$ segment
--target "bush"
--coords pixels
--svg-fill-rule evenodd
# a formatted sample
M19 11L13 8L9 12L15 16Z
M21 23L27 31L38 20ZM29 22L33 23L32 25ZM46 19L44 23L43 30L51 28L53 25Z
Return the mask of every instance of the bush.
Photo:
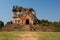
M1 29L4 25L4 22L2 21L0 21L0 27Z
M12 21L10 21L5 24L7 25L12 24Z

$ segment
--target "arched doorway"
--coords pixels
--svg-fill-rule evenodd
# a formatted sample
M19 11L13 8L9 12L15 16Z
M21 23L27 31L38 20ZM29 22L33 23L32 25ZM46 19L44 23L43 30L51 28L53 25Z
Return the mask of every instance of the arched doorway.
M29 19L26 19L26 23L28 26L29 22Z

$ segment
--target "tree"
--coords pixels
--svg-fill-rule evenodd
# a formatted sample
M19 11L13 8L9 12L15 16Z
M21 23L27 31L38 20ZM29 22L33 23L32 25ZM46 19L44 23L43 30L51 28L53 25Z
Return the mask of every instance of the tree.
M9 21L5 24L7 25L12 24L12 21Z
M44 23L49 23L49 21L47 20L42 19L41 22Z
M4 22L2 21L0 21L0 27L1 29L4 25Z
M44 26L47 26L51 23L47 20L43 20L45 19L39 20L38 18L38 23Z
M40 20L38 19L37 18L38 24L40 24Z

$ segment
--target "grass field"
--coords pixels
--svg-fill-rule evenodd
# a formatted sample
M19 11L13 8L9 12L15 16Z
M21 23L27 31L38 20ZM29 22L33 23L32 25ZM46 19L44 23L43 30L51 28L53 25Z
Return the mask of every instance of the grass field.
M2 32L1 30L0 35L0 40L60 40L60 32L34 32L22 31L17 31L5 32L4 31Z

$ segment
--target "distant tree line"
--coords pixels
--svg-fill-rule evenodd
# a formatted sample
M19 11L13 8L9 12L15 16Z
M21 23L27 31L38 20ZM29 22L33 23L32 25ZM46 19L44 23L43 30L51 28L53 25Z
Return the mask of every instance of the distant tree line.
M39 20L38 18L38 24L45 26L50 26L54 27L54 31L60 31L60 20L59 22L53 21L55 22L51 22L47 20L41 19L43 20Z

